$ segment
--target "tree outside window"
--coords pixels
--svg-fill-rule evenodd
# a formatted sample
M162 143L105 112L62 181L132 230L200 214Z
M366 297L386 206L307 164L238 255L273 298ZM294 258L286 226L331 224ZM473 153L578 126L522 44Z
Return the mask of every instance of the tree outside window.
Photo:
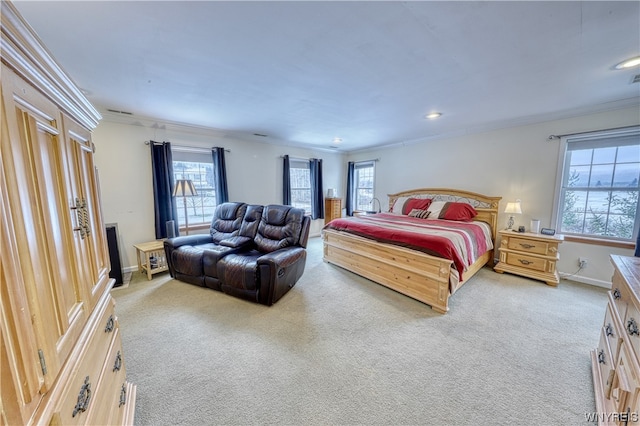
M632 241L638 232L639 220L638 202L640 171L640 130L622 132L606 132L595 135L581 135L567 139L560 195L557 228L564 234L580 235L595 238Z
M210 224L213 216L216 205L216 195L213 170L213 163L211 158L208 162L188 161L173 160L174 177L174 181L180 179L187 179L192 180L197 192L197 196L186 197L188 221L190 227L205 224ZM185 226L185 212L182 206L183 200L178 200L178 222L179 226Z
M311 182L309 165L309 161L299 160L290 160L290 173L291 205L294 207L304 209L307 214L310 214L311 210Z

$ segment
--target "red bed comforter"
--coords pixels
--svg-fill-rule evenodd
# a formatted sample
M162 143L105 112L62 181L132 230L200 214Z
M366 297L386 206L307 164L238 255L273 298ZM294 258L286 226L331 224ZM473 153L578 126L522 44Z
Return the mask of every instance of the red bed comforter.
M334 219L323 228L341 231L377 241L401 246L420 251L434 256L452 260L455 268L458 272L460 281L464 280L462 273L479 257L487 251L492 249L491 228L487 223L478 221L465 222L436 219L423 219L388 213L380 213L373 215L368 215Z

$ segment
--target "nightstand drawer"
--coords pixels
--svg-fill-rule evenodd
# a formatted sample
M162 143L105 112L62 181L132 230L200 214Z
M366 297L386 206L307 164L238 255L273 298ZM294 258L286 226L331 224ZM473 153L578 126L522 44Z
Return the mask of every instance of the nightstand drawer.
M542 258L531 256L524 255L519 253L515 253L509 252L506 257L506 263L510 265L533 270L544 272L547 270L547 265L548 261Z
M545 255L550 255L555 256L557 252L557 242L536 241L529 239L514 237L509 238L508 249L531 253Z

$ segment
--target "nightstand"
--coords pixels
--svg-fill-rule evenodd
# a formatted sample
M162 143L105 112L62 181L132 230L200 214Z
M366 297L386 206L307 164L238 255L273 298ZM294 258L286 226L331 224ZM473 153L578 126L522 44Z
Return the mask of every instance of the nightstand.
M500 257L499 262L493 269L499 273L507 272L538 280L545 281L548 285L557 286L559 282L559 276L555 266L559 258L559 246L563 241L564 237L560 235L549 236L540 234L514 232L510 230L499 231L501 238L499 250Z
M151 280L153 274L169 270L168 269L164 248L164 240L157 240L155 241L135 244L137 261L138 263L138 271L142 273L146 272L148 280Z

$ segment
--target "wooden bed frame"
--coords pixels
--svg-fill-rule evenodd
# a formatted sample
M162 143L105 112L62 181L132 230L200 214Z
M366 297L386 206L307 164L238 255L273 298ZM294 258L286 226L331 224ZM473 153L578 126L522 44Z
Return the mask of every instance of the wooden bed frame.
M448 303L449 297L463 284L485 265L493 266L493 250L488 251L473 263L464 274L464 279L454 290L449 289L453 261L432 256L415 250L378 242L341 231L326 229L323 232L324 250L324 261L334 264L429 305L437 312L445 313L449 310ZM465 202L471 204L478 213L474 220L487 222L491 227L493 244L495 248L497 228L498 208L501 197L492 197L466 191L442 188L424 188L411 190L389 195L389 211L398 197L432 198L436 201L448 201Z

